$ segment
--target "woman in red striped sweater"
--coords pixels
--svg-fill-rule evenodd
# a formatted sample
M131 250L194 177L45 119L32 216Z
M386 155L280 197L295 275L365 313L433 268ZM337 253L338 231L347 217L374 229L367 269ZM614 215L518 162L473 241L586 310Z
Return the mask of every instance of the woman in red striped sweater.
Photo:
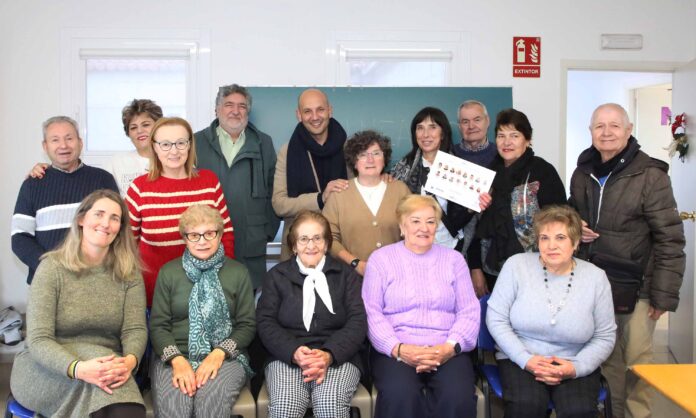
M153 127L150 137L152 150L149 173L136 178L131 184L126 194L126 200L129 210L132 231L139 244L140 255L143 262L143 275L147 298L147 305L151 306L156 281L159 270L167 262L183 255L185 246L178 229L179 219L182 213L190 206L196 204L206 204L219 210L224 222L224 232L222 238L225 254L233 259L234 249L233 230L224 195L218 179L212 171L194 168L196 158L194 136L190 125L183 118L160 118Z

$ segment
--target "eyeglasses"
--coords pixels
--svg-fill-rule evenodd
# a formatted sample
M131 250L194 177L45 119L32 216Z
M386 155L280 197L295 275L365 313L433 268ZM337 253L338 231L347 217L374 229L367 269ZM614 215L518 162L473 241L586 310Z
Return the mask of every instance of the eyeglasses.
M183 234L186 239L191 242L199 242L202 236L206 241L211 241L218 237L219 231L217 230L212 230L204 232L203 234L194 232L188 233Z
M159 146L162 151L167 152L171 150L172 146L175 146L179 150L186 150L190 144L190 140L179 140L175 142L165 141L156 142L158 141L153 141Z
M325 240L323 236L317 235L313 236L315 237L302 236L298 238L297 243L303 246L304 246L308 245L311 240L316 246L319 246L323 244Z
M382 157L384 153L380 150L376 150L378 151L368 152L362 152L357 155L358 160L367 160L368 156L372 156L374 160L375 159Z

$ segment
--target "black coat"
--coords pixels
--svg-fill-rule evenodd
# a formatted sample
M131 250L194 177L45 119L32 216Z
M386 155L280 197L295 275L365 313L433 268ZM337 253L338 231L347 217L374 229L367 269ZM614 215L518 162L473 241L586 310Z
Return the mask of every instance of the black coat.
M292 365L293 354L302 344L313 349L324 349L331 352L334 360L331 366L339 366L346 362L350 362L363 371L362 365L358 352L366 339L367 327L366 315L361 295L361 278L357 273L344 263L338 261L327 254L323 271L326 275L335 314L331 314L318 295L316 299L315 312L309 332L305 329L302 317L304 275L300 271L294 257L277 265L268 272L263 284L262 294L257 307L257 331L264 345L270 354L269 361L279 360Z

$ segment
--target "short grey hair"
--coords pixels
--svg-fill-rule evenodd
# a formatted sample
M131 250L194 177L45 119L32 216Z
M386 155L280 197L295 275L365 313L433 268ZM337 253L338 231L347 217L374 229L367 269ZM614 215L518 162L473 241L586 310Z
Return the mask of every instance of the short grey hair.
M458 120L459 118L459 112L460 114L462 108L467 108L475 105L480 106L483 111L484 115L487 117L489 117L487 109L485 105L481 102L477 100L467 100L463 102L462 102L458 108L457 114Z
M245 97L247 104L247 111L250 113L252 105L252 97L248 90L244 87L237 84L232 84L230 85L225 85L220 87L217 94L216 101L216 108L223 104L224 98L232 94L238 93Z
M592 129L594 122L596 114L600 109L607 108L612 108L618 111L622 114L623 124L624 128L630 126L631 124L628 114L624 107L616 103L604 103L596 108L593 112L591 118L589 128Z
M73 119L67 116L60 115L58 116L54 116L49 118L43 122L42 127L44 141L46 140L47 130L50 125L57 123L68 123L73 126L77 134L79 140L80 137L79 127L77 122Z

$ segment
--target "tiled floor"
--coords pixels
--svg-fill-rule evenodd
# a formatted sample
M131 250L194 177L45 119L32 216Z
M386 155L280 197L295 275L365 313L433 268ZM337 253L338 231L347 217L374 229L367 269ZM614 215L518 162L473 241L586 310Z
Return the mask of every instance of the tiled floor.
M660 320L657 325L654 338L655 340L655 363L674 363L674 359L667 347L667 330L668 324L667 315L665 315ZM653 406L653 418L685 418L692 416L659 394L656 394ZM11 368L11 364L6 362L0 362L0 407L5 410L6 401L9 390L9 381ZM501 418L503 414L502 404L496 401L493 406L493 418ZM7 356L1 356L0 360L7 361Z

